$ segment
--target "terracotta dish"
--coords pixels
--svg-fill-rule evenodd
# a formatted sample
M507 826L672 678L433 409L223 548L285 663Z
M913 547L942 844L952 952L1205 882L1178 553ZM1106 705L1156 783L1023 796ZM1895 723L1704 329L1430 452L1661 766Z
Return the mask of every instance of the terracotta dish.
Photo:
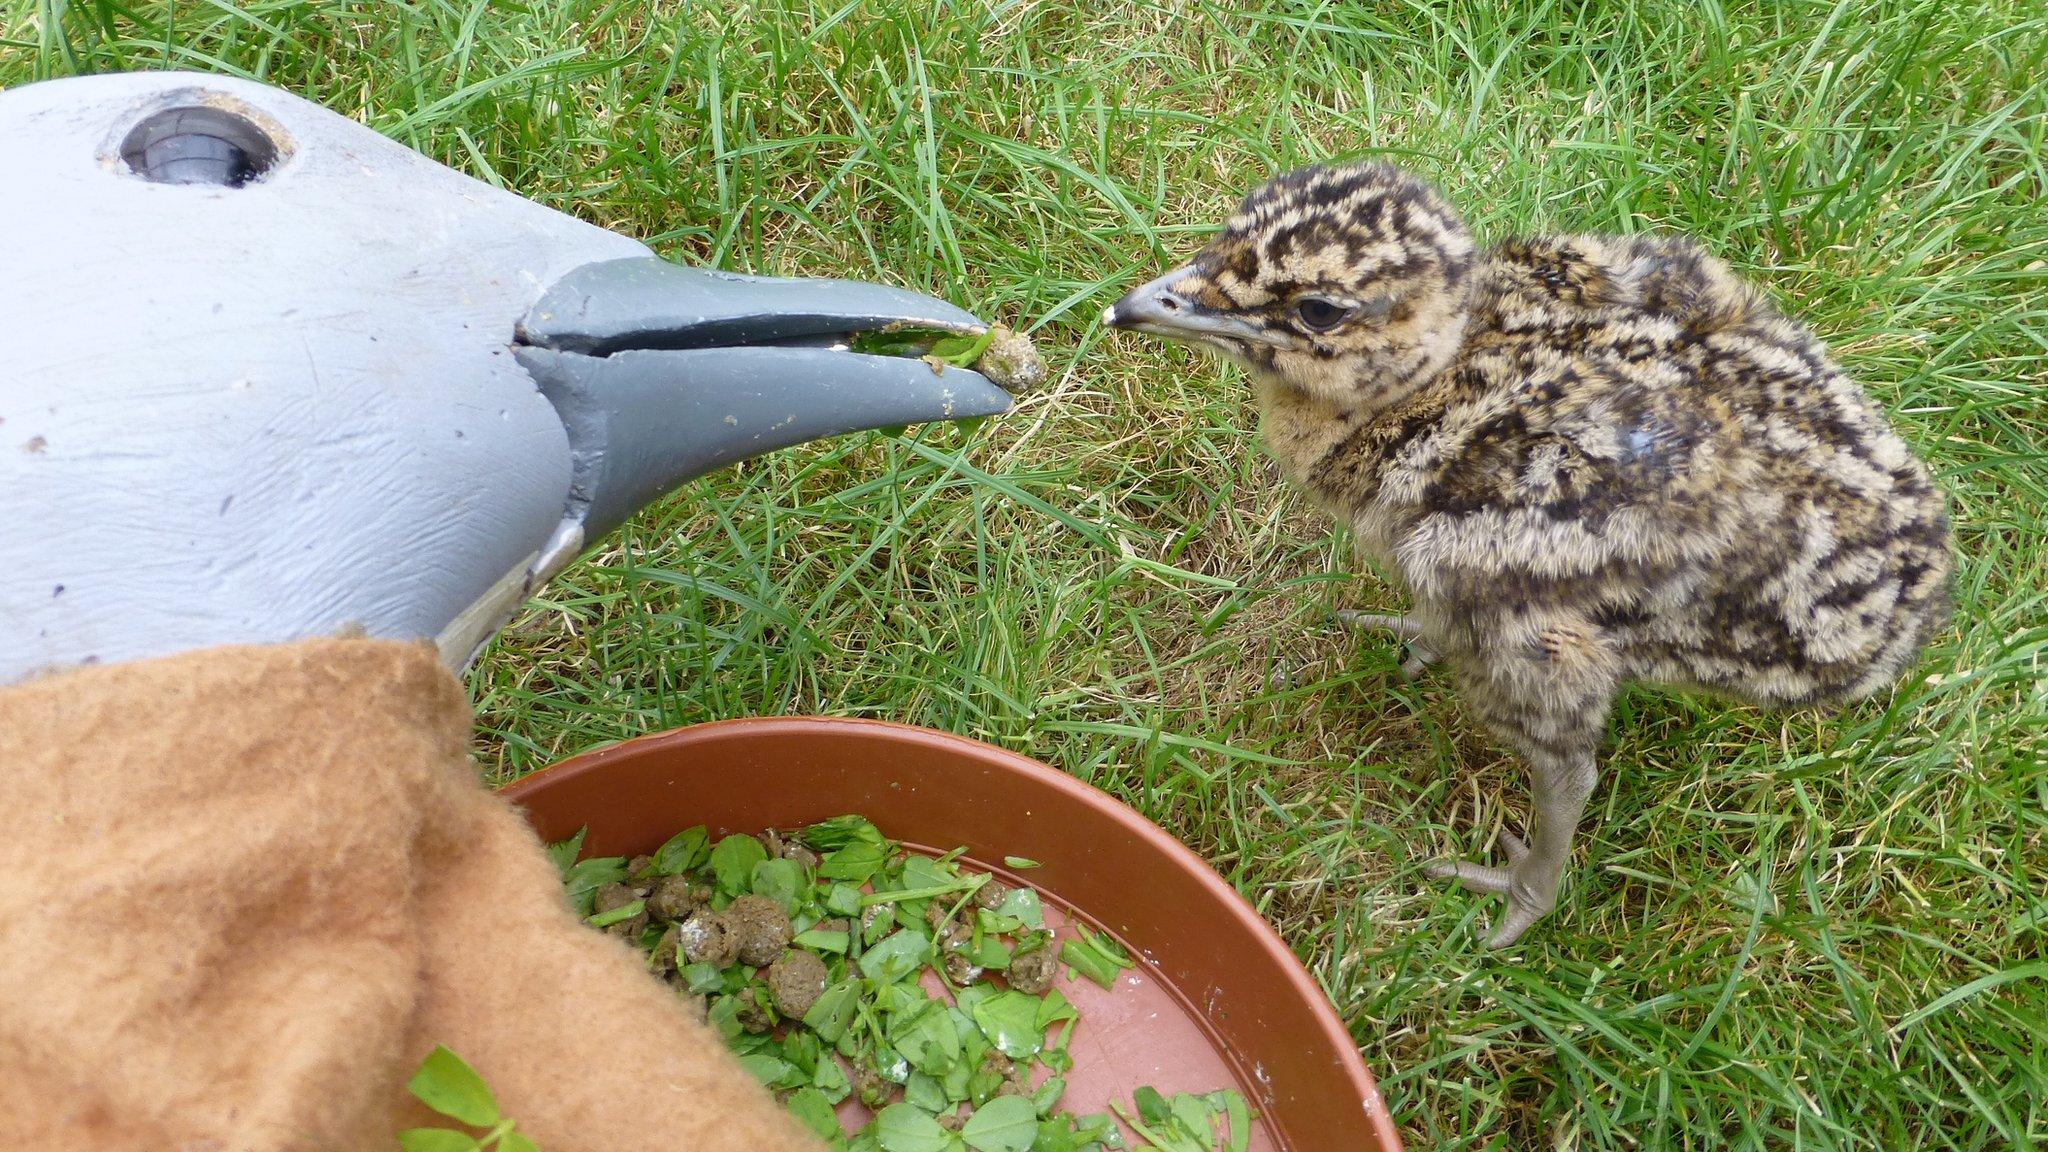
M1039 890L1051 920L1078 919L1115 936L1139 963L1109 992L1077 976L1059 985L1082 1013L1063 1108L1078 1113L1102 1111L1143 1084L1168 1092L1236 1086L1261 1115L1253 1152L1399 1152L1399 1137L1346 1029L1306 971L1248 903L1193 853L1121 802L1041 763L982 743L932 730L865 720L771 717L709 724L641 738L566 761L504 788L549 842L588 828L587 855L649 853L679 829L703 822L716 834L797 826L855 812L914 849L944 851L964 846L970 864ZM1004 867L1006 855L1036 860L1041 866L1021 872Z

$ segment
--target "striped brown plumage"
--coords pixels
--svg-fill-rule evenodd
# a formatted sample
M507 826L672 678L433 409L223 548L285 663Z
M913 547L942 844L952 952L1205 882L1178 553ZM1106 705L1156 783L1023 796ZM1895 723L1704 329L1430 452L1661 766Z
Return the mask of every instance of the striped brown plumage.
M1822 343L1690 239L1573 235L1508 240L1482 250L1446 200L1416 177L1378 163L1291 172L1253 193L1192 262L1130 293L1106 315L1110 323L1202 345L1245 367L1258 397L1264 441L1285 475L1354 529L1359 550L1408 592L1408 615L1355 617L1409 638L1421 659L1442 659L1481 722L1530 764L1535 801L1529 843L1507 836L1507 868L1446 861L1434 873L1510 899L1489 943L1509 944L1553 906L1573 831L1596 779L1595 756L1617 688L1628 680L1709 691L1768 706L1848 701L1885 689L1947 618L1951 544L1942 494L1875 404L1830 359Z

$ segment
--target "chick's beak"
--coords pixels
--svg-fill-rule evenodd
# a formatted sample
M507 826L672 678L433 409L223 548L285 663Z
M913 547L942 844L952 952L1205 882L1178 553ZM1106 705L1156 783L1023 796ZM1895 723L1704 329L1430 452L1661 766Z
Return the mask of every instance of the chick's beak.
M1201 271L1193 264L1180 267L1131 290L1103 313L1102 322L1107 326L1145 333L1175 340L1208 344L1231 351L1257 338L1257 330L1240 318L1205 306L1191 289L1200 283Z

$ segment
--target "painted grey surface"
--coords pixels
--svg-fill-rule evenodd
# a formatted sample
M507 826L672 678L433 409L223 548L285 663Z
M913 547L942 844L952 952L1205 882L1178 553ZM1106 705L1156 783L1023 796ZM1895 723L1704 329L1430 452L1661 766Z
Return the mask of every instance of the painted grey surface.
M590 537L610 531L648 500L677 482L777 448L859 429L921 421L937 415L959 418L993 415L1008 409L1008 396L975 373L948 369L941 376L922 362L856 356L827 348L773 347L625 351L602 357L527 347L516 353L558 409L574 440L601 447L578 456L571 498ZM790 380L812 380L812 386L792 395Z
M704 409L711 391L743 378L760 412L778 388L792 413L876 372L868 357L812 349L795 379L756 372L760 349L737 349L730 369L712 348L666 364L672 378L635 370L608 408L604 369L582 374L576 438L520 362L514 330L555 283L581 266L648 258L646 247L462 176L339 116L272 88L224 77L155 73L69 79L0 92L0 132L11 161L1 175L0 320L9 336L0 370L0 684L52 667L132 659L225 642L267 642L360 627L371 635L437 638L452 664L465 660L531 589L595 536L580 521L571 481L599 479L608 517L682 478L788 440L744 424L681 449L659 443L654 419L682 394ZM120 157L127 132L154 113L180 106L213 107L257 125L279 150L275 166L241 187L144 181ZM867 422L832 420L819 428L879 426L945 415L940 396L920 415L896 405ZM626 306L606 333L659 340L665 319L635 320ZM798 308L829 311L845 302L831 286L807 298L800 281L783 290ZM884 371L921 383L929 367L899 360ZM945 380L963 391L980 376L948 372ZM608 356L630 367L649 353Z
M579 268L551 286L519 328L523 342L556 349L599 354L634 348L700 348L880 329L892 325L972 333L985 329L980 319L943 301L885 285L848 281L757 277L676 265L656 259L599 262Z

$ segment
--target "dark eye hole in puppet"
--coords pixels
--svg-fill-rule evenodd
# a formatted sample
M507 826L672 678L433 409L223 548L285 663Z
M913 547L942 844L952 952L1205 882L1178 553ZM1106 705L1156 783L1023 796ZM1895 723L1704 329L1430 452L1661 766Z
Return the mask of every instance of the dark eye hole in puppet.
M1294 303L1293 308L1296 318L1302 326L1313 332L1327 332L1335 328L1353 315L1354 307L1318 297L1304 297Z

